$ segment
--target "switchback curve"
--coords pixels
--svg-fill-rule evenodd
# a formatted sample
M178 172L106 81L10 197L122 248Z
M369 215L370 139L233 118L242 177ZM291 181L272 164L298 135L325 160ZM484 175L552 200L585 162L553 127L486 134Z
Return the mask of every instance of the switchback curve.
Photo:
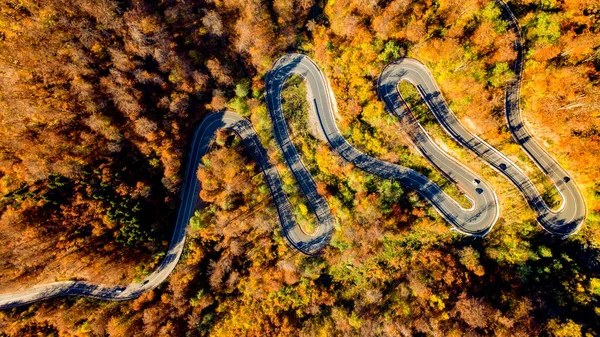
M383 178L397 180L406 188L413 189L430 201L439 213L458 230L466 234L477 235L484 235L490 231L498 216L497 200L493 189L463 166L446 155L436 146L422 129L413 138L413 142L447 175L463 183L461 187L468 193L473 205L470 209L465 209L442 191L440 187L421 174L411 169L376 159L356 149L346 141L337 127L325 78L315 63L303 54L288 54L276 61L266 80L267 96L267 103L274 125L275 134L288 135L281 106L281 90L286 80L294 74L302 76L306 81L313 98L312 102L319 122L321 132L333 150L340 156L360 169ZM281 138L279 143L294 148L289 139ZM476 180L481 181L476 187L470 182Z

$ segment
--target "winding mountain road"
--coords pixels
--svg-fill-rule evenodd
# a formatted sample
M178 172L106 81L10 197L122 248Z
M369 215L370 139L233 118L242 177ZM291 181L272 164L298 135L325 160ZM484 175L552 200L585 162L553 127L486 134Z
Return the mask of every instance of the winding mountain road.
M437 168L465 192L472 204L471 208L465 209L443 192L441 188L421 174L411 169L373 158L355 148L344 139L335 122L329 88L325 77L314 62L306 56L298 54L286 54L274 64L266 79L266 98L276 140L318 223L315 233L305 233L294 220L292 206L282 188L282 183L277 171L269 162L268 157L249 121L232 112L210 113L195 130L182 188L181 202L173 236L165 258L157 269L140 283L133 283L125 287L106 286L80 281L68 281L43 284L19 291L0 295L0 309L11 308L58 296L86 296L107 300L124 300L136 298L144 292L160 285L174 269L183 251L187 225L193 213L199 187L195 172L202 157L208 152L216 131L223 128L233 130L239 137L262 171L277 209L283 235L291 247L307 255L316 254L329 243L335 223L325 199L317 193L316 185L290 139L282 109L280 93L286 80L293 74L301 75L306 81L313 99L312 103L320 124L320 131L332 149L340 156L360 169L383 178L397 180L406 188L413 189L429 201L442 217L460 232L470 235L483 236L489 232L498 218L498 206L496 194L489 185L440 149L430 138L414 117L398 91L399 81L408 81L414 85L440 124L458 143L474 152L517 186L529 204L538 214L537 220L546 231L559 236L567 236L577 231L585 219L586 211L585 201L572 179L533 139L524 127L519 106L519 95L523 64L523 48L518 24L508 6L499 0L495 0L516 36L517 59L513 65L515 76L506 86L505 112L509 129L517 142L552 181L562 197L561 207L554 212L547 206L527 176L511 161L484 141L470 133L449 109L430 73L424 65L413 59L405 58L395 61L386 67L379 78L378 92L389 113L398 118L400 127L409 137L417 149Z
M423 147L419 132L421 128L402 99L398 99L397 84L403 80L414 85L444 130L456 141L464 147L474 152L483 160L507 177L521 192L529 204L538 214L537 220L543 228L554 235L567 236L576 231L582 223L585 216L585 202L571 177L536 143L523 126L518 105L511 99L506 100L506 116L509 121L518 121L518 128L509 123L509 128L517 141L554 183L562 198L560 209L553 211L547 206L533 184L522 170L504 155L478 137L468 131L451 111L443 98L430 73L424 65L413 59L404 58L396 61L386 67L381 75L379 83L379 92L389 110L398 117L419 148ZM436 166L448 175L448 170L443 166L447 160L438 153L431 155L431 151L421 151ZM468 183L464 176L451 174L451 178L464 190ZM507 97L513 97L510 93Z
M421 174L411 169L376 159L358 150L348 143L337 128L326 81L318 67L307 56L299 54L288 54L279 59L274 65L266 80L267 94L267 103L274 124L275 134L287 134L285 122L281 108L281 99L279 94L286 80L294 74L300 75L306 80L308 88L312 94L314 107L320 124L320 130L331 147L337 154L363 171L388 179L398 180L405 187L415 190L431 202L441 215L463 233L475 235L484 235L491 229L498 216L497 199L492 188L459 163L453 160L434 144L423 129L415 122L414 133L410 135L412 140L427 157L448 176L452 177L468 194L473 206L469 209L465 209L442 191L440 187ZM389 85L380 80L379 88L388 108L396 108L402 104L397 92L397 81ZM384 73L381 79L394 79ZM482 181L475 186L471 183L476 179ZM287 145L288 140L283 139L284 144L293 148L293 145ZM389 95L386 90L392 90Z
M276 206L283 235L293 248L307 255L316 254L328 244L333 230L333 220L326 202L316 192L316 186L303 183L303 191L312 192L307 195L309 200L318 203L314 209L318 210L319 227L313 234L306 234L295 221L292 207L282 187L283 185L277 170L270 164L266 150L262 146L254 129L248 120L233 112L209 113L195 130L181 193L181 200L173 236L165 257L159 267L140 283L132 283L125 287L105 286L83 281L67 281L44 284L20 291L0 295L0 310L28 304L44 299L60 296L76 295L108 300L126 300L138 297L144 292L157 287L169 276L178 262L183 251L187 226L192 215L201 185L196 176L196 171L201 159L209 150L216 132L220 129L228 129L234 131L241 139L244 146L258 164Z

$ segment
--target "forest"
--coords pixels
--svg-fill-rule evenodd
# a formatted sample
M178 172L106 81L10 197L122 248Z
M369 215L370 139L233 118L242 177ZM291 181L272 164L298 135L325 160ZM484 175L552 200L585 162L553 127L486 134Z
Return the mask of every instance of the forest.
M179 205L179 191L192 133L207 112L229 109L249 118L282 178L301 227L311 231L315 222L276 144L264 98L264 79L274 60L288 52L303 52L316 61L329 80L336 100L339 129L353 145L375 157L417 169L462 203L465 197L413 148L400 127L386 112L375 88L384 65L404 55L418 59L430 69L449 105L466 127L516 162L534 181L548 203L557 206L561 200L543 174L512 139L503 116L504 83L513 76L509 65L515 58L512 35L495 2L479 0L248 0L164 1L124 0L4 0L0 6L0 294L46 282L76 279L123 286L150 273L164 257ZM565 240L554 238L536 224L535 215L517 189L471 153L449 139L409 85L399 88L434 141L491 184L499 196L502 216L486 238L470 238L454 232L424 199L396 183L363 173L336 156L315 132L302 78L290 78L283 92L284 110L293 141L335 216L336 230L330 246L315 258L297 254L282 238L275 209L261 173L234 133L219 132L209 154L204 157L197 173L204 187L199 197L205 206L191 218L184 254L174 272L164 284L132 301L114 302L74 297L58 298L0 312L0 336L598 336L600 332L600 4L595 0L508 0L521 26L526 52L521 98L524 120L537 141L574 177L586 200L589 215L581 231Z

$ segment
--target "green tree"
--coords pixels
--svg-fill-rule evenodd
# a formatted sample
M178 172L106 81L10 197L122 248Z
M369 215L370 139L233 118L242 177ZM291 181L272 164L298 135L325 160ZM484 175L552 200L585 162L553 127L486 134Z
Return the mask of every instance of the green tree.
M250 88L249 81L247 80L242 80L236 84L235 91L236 96L240 98L244 98L247 97L250 92Z

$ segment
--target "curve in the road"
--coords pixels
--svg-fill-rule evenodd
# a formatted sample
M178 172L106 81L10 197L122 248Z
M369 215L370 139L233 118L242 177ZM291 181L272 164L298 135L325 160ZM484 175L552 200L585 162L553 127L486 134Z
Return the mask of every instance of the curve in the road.
M524 127L519 106L519 96L523 64L523 48L518 23L507 5L500 0L495 0L516 36L517 59L513 65L515 76L505 87L505 112L510 131L517 142L555 184L563 199L560 209L553 211L544 202L539 193L524 173L502 154L466 129L449 109L427 68L416 60L405 58L396 61L386 67L379 78L378 92L390 113L399 119L401 126L413 143L428 160L466 193L472 204L471 208L465 209L424 176L411 169L373 158L350 145L338 130L333 112L329 86L317 65L306 56L298 54L287 54L276 62L266 78L267 104L273 124L275 138L281 149L286 163L292 172L318 222L317 230L311 234L306 234L294 220L293 209L282 188L282 184L276 169L270 165L267 155L249 121L232 112L209 114L195 131L182 189L181 203L173 236L165 258L157 269L140 283L133 283L125 287L109 287L82 281L66 281L40 285L21 291L0 295L0 309L10 308L57 296L77 295L109 300L124 300L134 298L162 283L174 269L183 251L187 224L192 214L199 187L195 172L202 156L207 153L216 130L223 128L230 129L239 135L245 147L260 166L273 198L285 239L294 249L309 255L316 254L327 245L332 236L334 221L326 201L316 191L316 185L290 139L281 105L281 91L286 80L293 74L303 75L313 99L314 108L320 124L320 130L336 153L362 170L384 178L397 180L405 187L416 191L428 200L441 215L459 231L466 234L481 236L488 233L498 218L497 197L490 186L436 146L416 120L398 91L399 82L405 80L413 84L444 129L459 143L472 151L511 180L523 194L530 205L538 214L537 220L545 230L559 236L566 236L578 231L586 215L585 201L573 180L548 153L535 142Z
M560 208L555 211L551 210L542 199L540 195L522 171L515 167L514 174L510 174L507 169L507 175L523 194L530 205L538 214L537 220L544 229L553 234L561 236L567 236L577 232L585 221L587 210L585 200L572 177L535 141L526 128L523 121L520 106L520 96L524 59L524 50L522 36L517 20L507 4L501 0L495 0L496 4L501 8L503 17L509 22L508 29L514 33L517 38L514 43L514 47L517 53L516 59L511 66L515 75L513 79L508 82L505 88L505 115L510 132L515 140L536 164L550 179L561 196L562 200Z
M233 112L209 113L195 131L188 161L181 194L181 202L173 235L166 255L159 267L140 283L133 283L125 287L99 285L83 281L67 281L44 284L20 291L0 295L0 310L28 304L41 300L59 296L85 296L107 300L124 300L136 298L146 291L157 287L170 275L180 258L184 248L186 229L194 210L195 201L201 187L196 177L196 169L202 157L208 152L216 131L220 129L228 129L234 131L241 139L244 146L258 164L268 186L279 216L282 234L293 248L307 255L314 255L328 244L333 228L333 221L326 203L318 199L321 203L316 207L319 226L314 234L306 234L294 220L293 209L282 187L283 185L277 170L270 164L267 154L250 122L246 119ZM307 199L314 200L314 195L309 194Z
M286 80L294 74L302 76L305 80L313 99L312 103L319 121L320 130L332 149L343 158L366 172L388 179L398 180L403 186L414 190L430 201L439 213L458 230L464 233L474 235L485 235L491 228L497 219L498 213L497 199L492 188L459 163L451 159L433 143L422 128L415 128L411 139L429 159L448 176L455 180L468 194L473 206L469 209L462 208L459 204L443 192L440 187L421 174L411 169L376 159L358 150L348 143L337 127L329 95L329 90L324 76L316 64L303 54L288 54L279 59L274 65L266 80L267 96L267 104L274 124L275 134L287 134L285 121L281 107L280 92ZM382 95L389 108L400 104L399 95ZM277 140L293 148L288 139ZM473 180L481 181L476 185L471 184Z

